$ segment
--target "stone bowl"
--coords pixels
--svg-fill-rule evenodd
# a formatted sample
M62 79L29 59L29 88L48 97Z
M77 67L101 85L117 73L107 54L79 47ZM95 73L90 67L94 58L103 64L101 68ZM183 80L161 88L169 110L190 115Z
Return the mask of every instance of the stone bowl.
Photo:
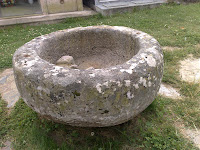
M101 127L117 125L125 122L129 120L140 113L152 103L156 96L160 86L163 73L163 55L159 43L151 36L143 32L126 27L112 26L90 26L88 27L81 27L59 31L38 37L25 44L16 51L13 57L13 68L17 87L22 97L26 104L39 114L57 122L68 124L73 126L92 127ZM56 61L64 55L73 56L75 62L78 67L77 69L66 68L55 65Z

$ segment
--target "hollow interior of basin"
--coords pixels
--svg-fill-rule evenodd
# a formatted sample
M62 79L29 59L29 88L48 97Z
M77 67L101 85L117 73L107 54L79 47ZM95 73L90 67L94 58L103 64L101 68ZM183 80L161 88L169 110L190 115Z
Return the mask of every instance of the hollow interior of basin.
M42 45L38 51L38 55L43 59L51 63L56 64L57 60L63 56L69 55L73 57L75 62L79 69L86 69L90 67L96 68L104 68L117 65L122 64L131 58L137 53L139 49L137 41L134 37L134 35L127 32L124 32L119 30L115 30L111 28L93 28L89 29L84 27L82 30L73 30L68 32L64 31L62 32L58 32L51 34L49 38L45 39L42 44Z

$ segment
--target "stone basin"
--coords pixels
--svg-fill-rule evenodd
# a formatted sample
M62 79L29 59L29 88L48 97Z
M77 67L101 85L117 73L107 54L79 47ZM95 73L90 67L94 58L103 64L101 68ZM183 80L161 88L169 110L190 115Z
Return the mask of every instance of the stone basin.
M91 127L101 127L117 125L126 122L144 110L152 103L156 96L161 83L163 72L163 55L159 43L151 36L143 32L126 27L114 26L91 26L87 27L81 27L59 31L38 37L25 44L16 51L13 58L13 67L17 87L22 97L26 104L39 114L48 118L54 121L74 126ZM55 65L57 60L66 55L72 56L75 62L78 67L75 69L67 68Z

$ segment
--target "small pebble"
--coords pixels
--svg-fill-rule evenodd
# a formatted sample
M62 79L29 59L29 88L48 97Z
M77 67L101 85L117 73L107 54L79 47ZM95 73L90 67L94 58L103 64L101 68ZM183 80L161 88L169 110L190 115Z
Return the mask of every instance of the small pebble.
M75 64L74 60L72 56L62 56L56 63L56 65L64 64L70 66L70 65L74 65Z
M71 68L72 69L78 69L78 66L76 65L72 56L67 56L69 55L65 56L62 56L56 63L56 65L69 69Z

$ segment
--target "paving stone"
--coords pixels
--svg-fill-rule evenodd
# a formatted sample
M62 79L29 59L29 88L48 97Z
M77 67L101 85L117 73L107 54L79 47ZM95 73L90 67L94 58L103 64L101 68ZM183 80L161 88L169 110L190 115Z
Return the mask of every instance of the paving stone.
M15 82L13 73L13 69L11 68L9 69L7 69L1 73L0 74L0 92L2 99L3 99L8 103L7 107L9 108L13 107L18 100L20 96L18 90L17 90Z
M200 130L195 127L195 129L192 129L185 127L186 126L182 123L176 123L175 126L180 132L183 136L184 137L192 142L193 142L196 147L200 148Z
M162 83L159 90L158 94L162 96L174 99L181 99L182 98L180 94L177 89L174 88L169 85Z
M190 55L187 59L180 61L180 76L182 80L187 82L194 83L199 83L200 81L200 58L198 59L192 57L194 56Z

